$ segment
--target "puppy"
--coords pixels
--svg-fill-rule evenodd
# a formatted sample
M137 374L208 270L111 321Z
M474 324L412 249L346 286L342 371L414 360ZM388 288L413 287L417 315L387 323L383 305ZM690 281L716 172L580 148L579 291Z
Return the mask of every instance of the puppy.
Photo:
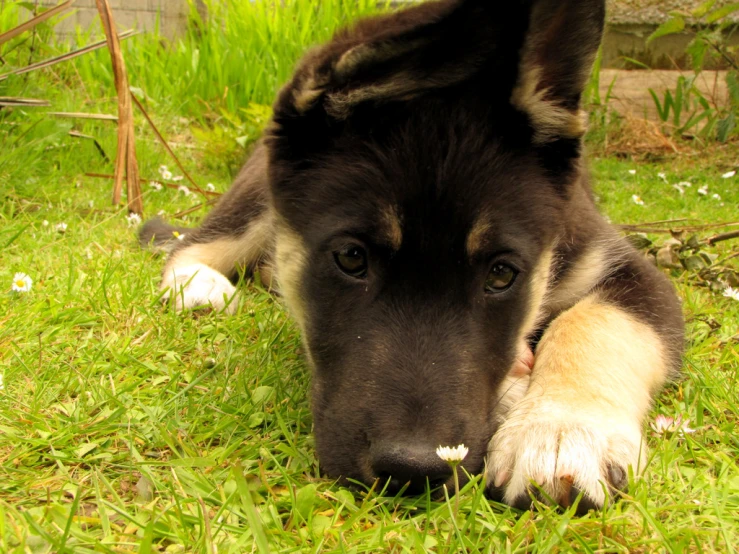
M517 507L528 507L534 493L568 507L581 492L580 512L602 506L627 483L628 470L640 471L646 458L641 428L655 393L680 366L683 326L679 303L668 280L619 236L596 211L582 156L586 117L579 104L604 27L604 0L440 0L360 22L307 54L275 102L273 119L233 186L202 224L174 244L163 271L162 287L178 311L203 305L237 314L235 280L241 267L273 281L298 324L313 371L312 396L317 454L325 475L371 483L379 479L391 489L416 492L450 482L450 469L434 452L439 445L466 444L470 450L462 465L471 474L485 472L489 494ZM173 229L160 221L146 223L140 234L143 243L167 244Z

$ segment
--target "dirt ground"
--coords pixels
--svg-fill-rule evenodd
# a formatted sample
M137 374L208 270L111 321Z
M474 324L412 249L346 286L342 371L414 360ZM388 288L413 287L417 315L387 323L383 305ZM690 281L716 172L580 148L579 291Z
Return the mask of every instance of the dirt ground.
M615 80L611 93L610 106L622 114L627 114L637 117L645 117L653 121L658 121L656 106L649 92L650 88L654 90L661 102L667 89L674 92L679 75L683 75L687 78L693 75L691 71L663 70L626 70L604 69L601 73L600 86L601 98L605 99L609 88ZM725 71L704 71L695 84L703 95L711 102L721 106L726 104L728 92L725 81Z

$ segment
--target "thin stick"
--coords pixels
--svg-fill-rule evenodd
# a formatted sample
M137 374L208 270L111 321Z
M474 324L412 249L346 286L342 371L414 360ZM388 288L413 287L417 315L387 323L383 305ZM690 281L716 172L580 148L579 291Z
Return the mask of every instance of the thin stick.
M156 179L139 178L139 183L158 183L168 188L179 189L180 185L173 183L169 183ZM109 179L114 179L115 175L108 174L88 172L83 175L90 177ZM205 190L204 194L209 197L220 197L222 193L211 191Z
M75 0L68 0L68 1L58 5L38 15L18 26L4 33L0 34L0 45L23 33L55 15L71 7L74 1Z
M715 235L705 240L708 245L713 245L718 242L739 238L739 231L734 231Z
M49 67L62 62L67 61L106 46L107 42L104 40L56 57L41 61L13 71L0 75L0 81L4 80L13 75L19 75L43 68ZM119 34L119 39L123 40L139 34L139 33L132 30L128 30Z
M199 186L185 169L178 158L159 131L138 99L131 93L131 98L137 107L142 113L154 132L155 135L159 141L164 147L175 162L184 175L193 186L201 195L206 196L204 190L199 187Z
M188 209L177 213L173 216L176 219L194 212L199 210L206 206L214 204L218 199L211 199L206 202L199 204Z

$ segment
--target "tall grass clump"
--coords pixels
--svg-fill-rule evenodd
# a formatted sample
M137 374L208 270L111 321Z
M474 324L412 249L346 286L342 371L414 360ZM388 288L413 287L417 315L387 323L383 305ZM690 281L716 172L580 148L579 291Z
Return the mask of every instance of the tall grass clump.
M131 40L123 45L132 84L150 98L180 115L198 118L223 112L234 114L251 103L270 106L278 89L290 76L297 61L309 47L327 40L339 28L361 17L377 12L381 8L376 0L323 0L319 2L300 0L269 1L207 0L207 15L204 19L192 5L186 33L170 42L155 32ZM77 67L85 82L104 80L112 84L108 61L104 54L84 59Z

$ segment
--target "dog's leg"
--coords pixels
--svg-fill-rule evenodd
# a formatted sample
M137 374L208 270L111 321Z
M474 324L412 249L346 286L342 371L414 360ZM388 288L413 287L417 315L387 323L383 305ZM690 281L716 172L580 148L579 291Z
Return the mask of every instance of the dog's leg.
M490 491L510 505L528 508L535 483L556 503L568 507L580 492L584 495L579 507L580 512L603 506L609 497L627 484L629 466L636 474L643 466L646 458L641 429L653 395L679 364L682 338L680 309L668 282L644 261L634 257L603 283L552 322L544 333L538 346L529 388L521 401L513 408L491 441L487 474ZM643 290L650 290L650 296L643 295Z
M176 310L190 309L205 305L232 313L237 309L236 290L231 281L238 273L239 266L250 271L260 267L263 279L269 279L266 265L270 259L273 239L272 214L268 204L266 151L259 145L231 188L205 220L200 228L187 230L171 228L157 221L149 222L141 229L140 236L142 241L162 242L162 232L171 241L171 229L185 235L182 240L172 242L174 246L163 270L161 288L164 292L163 299L173 299Z

